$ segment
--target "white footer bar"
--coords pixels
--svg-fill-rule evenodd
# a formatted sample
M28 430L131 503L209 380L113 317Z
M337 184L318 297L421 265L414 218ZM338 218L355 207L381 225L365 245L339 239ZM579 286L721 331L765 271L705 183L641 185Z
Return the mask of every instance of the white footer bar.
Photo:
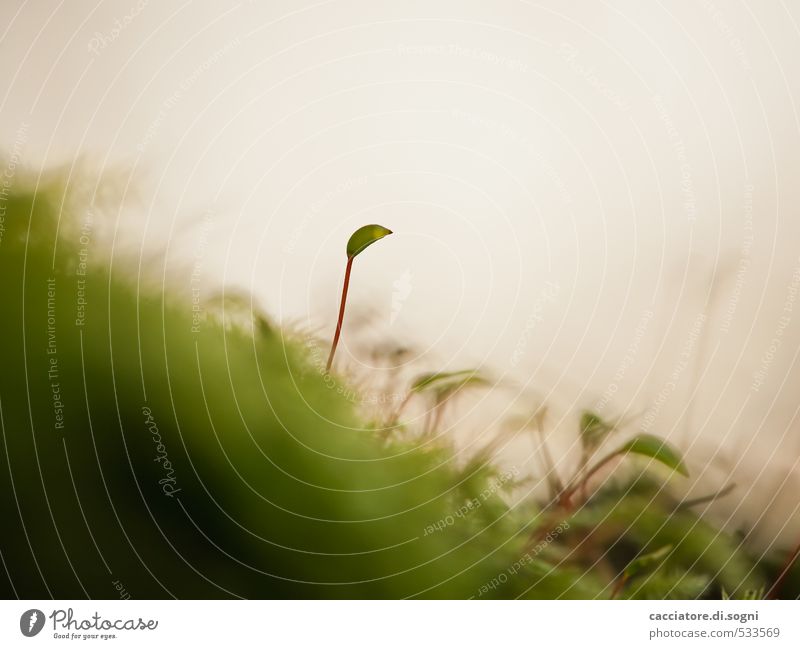
M72 646L171 647L228 645L231 649L246 647L303 647L382 648L452 647L456 649L476 647L575 646L598 647L688 646L800 647L800 601L612 601L194 601L113 601L0 601L0 647Z

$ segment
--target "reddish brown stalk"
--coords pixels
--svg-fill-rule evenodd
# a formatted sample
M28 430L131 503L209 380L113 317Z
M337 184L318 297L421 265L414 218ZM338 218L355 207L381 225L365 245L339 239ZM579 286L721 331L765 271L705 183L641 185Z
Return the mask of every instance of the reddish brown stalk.
M397 408L392 414L389 420L389 423L396 423L398 420L403 410L413 395L414 393L410 391L406 395L401 402Z
M609 599L616 599L622 591L625 586L627 582L627 579L624 575L617 579Z
M546 478L550 492L550 498L555 499L563 491L564 487L557 473L554 461L549 451L544 433L543 422L546 415L546 408L543 407L534 414L535 429L539 439L540 448L544 461L546 474Z
M781 588L793 565L800 555L800 543L798 543L787 559L774 583L766 594L765 599L776 599Z
M446 404L447 400L445 399L436 405L431 424L431 428L430 432L435 432L438 430L442 417L444 408Z
M341 332L345 310L347 293L348 291L350 277L354 256L349 256L347 262L338 318L338 320L325 372L329 372L334 358Z
M593 475L603 467L618 456L620 454L615 451L605 457L587 471L581 480L576 484L564 490L559 497L559 503L566 508L570 509L572 505L572 496L586 486Z

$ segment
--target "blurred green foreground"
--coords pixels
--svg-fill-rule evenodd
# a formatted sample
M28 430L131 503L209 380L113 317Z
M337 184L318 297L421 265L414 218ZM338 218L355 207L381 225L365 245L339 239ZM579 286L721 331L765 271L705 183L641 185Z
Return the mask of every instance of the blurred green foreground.
M608 489L568 516L527 503L509 509L504 493L513 485L481 460L457 462L447 448L421 447L375 434L360 422L352 405L301 348L257 315L252 330L211 315L200 319L190 303L138 285L130 264L112 266L96 241L85 209L72 203L57 180L35 191L18 180L0 196L0 291L3 315L0 319L0 517L0 593L5 598L197 598L610 597L720 597L723 590L735 596L768 585L770 565L754 565L736 541L717 532L689 511L676 509L657 483L645 477L616 494ZM668 547L669 557L621 584L623 572L637 556Z

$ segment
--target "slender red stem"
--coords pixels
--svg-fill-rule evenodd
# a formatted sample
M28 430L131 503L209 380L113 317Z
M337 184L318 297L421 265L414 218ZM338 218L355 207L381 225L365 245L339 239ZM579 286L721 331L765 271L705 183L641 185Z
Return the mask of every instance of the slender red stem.
M325 372L329 372L332 364L339 340L345 311L346 301L352 265L354 257L350 256L348 259L345 274L341 300L337 324Z
M774 583L767 593L764 599L774 599L778 597L781 588L793 565L800 555L800 544L798 544L790 554L787 559Z
M434 432L438 430L442 417L444 408L445 408L447 401L447 397L438 403L433 414L431 425L431 430L428 432Z
M572 486L565 488L559 498L559 502L566 505L567 509L571 507L571 499L574 494L586 486L591 478L596 473L607 464L619 456L619 451L614 451L606 456L595 464L592 468L587 471L581 480Z
M409 391L403 399L400 404L391 416L388 423L392 424L396 423L400 416L403 410L413 395L413 392Z
M624 575L617 579L609 599L616 599L622 591L625 586L627 582L627 579Z

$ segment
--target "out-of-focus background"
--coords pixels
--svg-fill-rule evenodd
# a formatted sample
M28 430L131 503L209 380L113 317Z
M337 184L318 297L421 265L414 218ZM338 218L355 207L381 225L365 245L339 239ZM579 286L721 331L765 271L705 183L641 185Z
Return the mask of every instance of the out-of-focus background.
M800 532L797 495L800 484L799 390L800 184L800 7L795 3L508 1L501 2L340 0L157 3L138 0L71 3L4 1L0 10L0 146L8 161L5 175L66 164L69 171L113 176L122 196L106 234L115 251L146 277L152 256L163 256L176 271L169 284L203 304L223 285L250 292L278 322L327 335L333 330L348 234L362 223L380 222L396 233L357 260L349 313L363 322L358 340L392 341L415 350L404 362L416 369L483 367L499 387L451 412L451 426L467 436L538 400L550 406L549 439L565 462L573 452L575 415L584 407L668 437L686 451L699 494L735 481L739 496L714 505L720 522L746 529L757 524L759 545L785 544ZM381 376L369 353L345 330L339 353L342 364ZM524 439L503 452L524 462L534 452Z

